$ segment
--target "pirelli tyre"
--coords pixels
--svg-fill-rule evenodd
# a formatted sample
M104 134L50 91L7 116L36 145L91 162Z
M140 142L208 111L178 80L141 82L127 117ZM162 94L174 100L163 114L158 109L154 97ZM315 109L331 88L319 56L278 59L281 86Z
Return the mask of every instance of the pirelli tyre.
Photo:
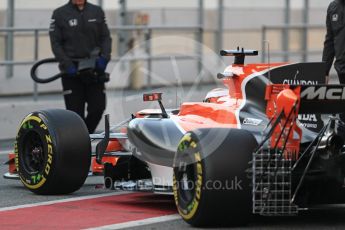
M213 128L211 129L201 129L186 133L180 141L174 161L173 191L176 205L179 213L186 222L196 227L209 226L228 226L241 225L248 221L252 211L251 180L248 176L247 170L250 166L249 164L251 160L253 151L258 144L252 134L244 130L221 128Z
M21 123L16 139L15 148L15 162L19 175L20 179L26 188L37 194L66 194L71 193L77 190L83 185L88 174L91 160L91 144L87 128L82 119L75 113L70 111L59 109L49 109L31 113L25 117Z

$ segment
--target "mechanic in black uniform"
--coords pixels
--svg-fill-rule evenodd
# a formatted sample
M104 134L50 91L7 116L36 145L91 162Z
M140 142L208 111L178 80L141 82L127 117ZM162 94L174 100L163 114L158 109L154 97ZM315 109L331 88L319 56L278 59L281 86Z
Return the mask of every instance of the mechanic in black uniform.
M334 67L337 73L340 84L345 84L345 0L333 0L329 5L327 10L326 23L326 28L327 30L324 43L323 55L322 56L322 61L326 63L326 85L329 80L329 73L335 57ZM345 128L338 125L337 131L345 140ZM343 113L338 115L341 121L345 122L345 113Z
M79 114L84 120L88 128L89 133L93 133L102 117L106 105L105 84L105 79L99 76L104 76L105 70L111 54L111 39L109 30L106 23L104 11L100 7L87 2L86 0L70 0L68 3L54 10L51 21L49 32L52 50L59 63L59 68L63 74L62 83L66 108ZM78 73L78 63L76 59L82 59L89 58L91 53L96 49L99 49L98 56L96 60L95 71L90 74L90 72L82 72ZM87 115L85 118L85 106L87 103Z
M338 75L339 81L341 84L345 84L345 7L345 0L333 0L329 5L327 11L326 25L327 31L325 38L323 52L322 61L326 63L326 83L328 83L329 73L335 57L334 67Z

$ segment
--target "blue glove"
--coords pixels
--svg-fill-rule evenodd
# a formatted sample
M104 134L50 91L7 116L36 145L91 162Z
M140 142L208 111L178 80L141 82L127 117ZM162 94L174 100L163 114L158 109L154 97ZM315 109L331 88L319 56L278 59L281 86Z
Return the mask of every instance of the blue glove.
M96 60L96 70L100 72L104 72L107 66L108 62L106 58L102 56L99 56Z
M76 74L77 76L77 68L73 65L72 65L68 67L66 71L67 75L71 77L75 76Z

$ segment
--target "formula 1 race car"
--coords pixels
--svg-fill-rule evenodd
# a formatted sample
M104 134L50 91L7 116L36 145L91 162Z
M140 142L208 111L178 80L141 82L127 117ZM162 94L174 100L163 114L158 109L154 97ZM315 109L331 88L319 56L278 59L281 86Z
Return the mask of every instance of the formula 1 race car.
M321 204L345 203L344 181L345 175L345 164L343 123L334 115L345 112L345 85L324 85L325 67L323 63L294 63L244 64L244 57L258 55L257 50L221 50L221 56L235 56L234 64L227 67L223 73L219 73L217 77L227 88L211 90L202 102L187 102L182 104L179 109L164 109L161 93L144 94L144 101L158 101L160 110L140 110L127 121L109 128L109 120L106 116L105 133L89 135L83 121L74 112L52 109L33 112L22 121L15 144L15 164L21 180L25 187L38 194L62 194L74 192L82 186L88 174L92 149L91 142L98 141L95 151L96 161L104 166L104 180L106 188L150 191L161 193L173 194L178 211L184 220L194 226L225 225L237 225L246 223L252 214L268 216L284 216L297 215L300 210L306 210Z

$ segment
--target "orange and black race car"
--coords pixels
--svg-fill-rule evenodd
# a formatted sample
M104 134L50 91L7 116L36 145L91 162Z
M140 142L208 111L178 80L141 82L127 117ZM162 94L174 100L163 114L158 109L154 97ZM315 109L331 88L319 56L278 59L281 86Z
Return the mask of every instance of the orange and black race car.
M20 178L25 187L37 194L62 194L74 192L82 186L88 174L91 160L92 142L96 140L95 158L98 163L104 166L105 187L116 189L149 191L173 194L178 211L184 220L194 226L221 225L238 225L247 222L252 214L268 216L284 216L297 215L300 210L307 210L322 204L345 203L344 179L345 175L345 164L343 123L335 115L345 112L345 85L325 85L323 75L325 71L323 63L294 63L244 64L245 56L258 55L256 50L221 50L222 56L235 56L235 62L216 76L227 87L210 91L202 102L187 102L182 104L179 109L165 109L161 101L162 97L160 93L144 94L144 101L158 101L160 110L140 110L128 120L111 128L107 118L104 133L89 135L83 121L73 112L62 110L44 110L31 113L22 122L16 138L14 163Z

